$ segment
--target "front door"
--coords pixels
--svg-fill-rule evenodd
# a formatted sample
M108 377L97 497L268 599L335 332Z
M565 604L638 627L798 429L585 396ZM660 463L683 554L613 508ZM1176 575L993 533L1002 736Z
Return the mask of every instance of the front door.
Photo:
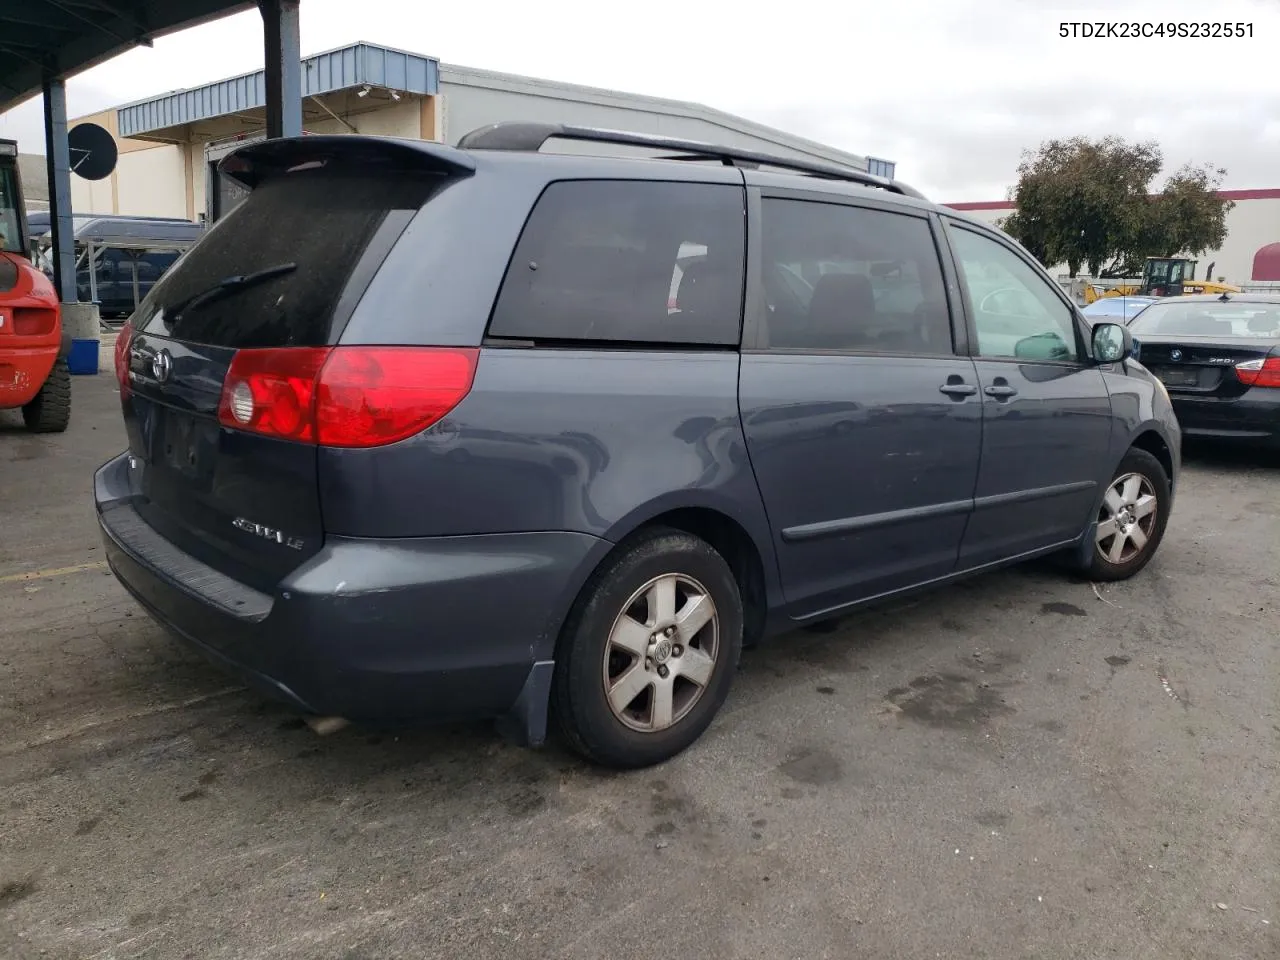
M938 244L928 215L891 207L839 202L838 197L751 190L760 230L753 235L753 282L750 286L739 390L747 446L773 531L784 590L792 617L802 618L949 574L955 566L977 476L982 408L973 361L956 352Z
M966 292L966 307L983 405L982 455L972 515L961 551L960 567L969 568L1035 551L1079 537L1088 522L1105 483L1112 426L1110 397L1100 370L1089 359L1073 307L1055 284L1009 242L990 232L948 221L948 233Z

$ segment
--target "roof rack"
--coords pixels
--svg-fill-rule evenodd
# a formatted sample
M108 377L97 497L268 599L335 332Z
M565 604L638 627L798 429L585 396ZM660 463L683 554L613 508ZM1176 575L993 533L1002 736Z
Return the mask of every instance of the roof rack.
M665 158L675 160L718 160L725 165L744 168L775 167L813 176L842 180L879 188L921 200L927 199L918 191L903 183L845 166L814 161L790 159L739 148L642 133L563 124L510 121L494 123L477 129L463 136L456 145L460 149L538 152L548 140L557 139L646 147L674 151L677 155Z

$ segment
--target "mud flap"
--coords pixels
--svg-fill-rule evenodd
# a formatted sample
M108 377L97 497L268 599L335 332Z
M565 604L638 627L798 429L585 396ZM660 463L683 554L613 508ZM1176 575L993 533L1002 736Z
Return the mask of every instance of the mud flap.
M1093 552L1095 547L1097 522L1096 518L1088 524L1083 534L1079 545L1074 552L1074 562L1081 571L1088 570L1092 564Z
M541 747L546 741L551 686L554 673L554 661L538 661L533 664L515 704L510 711L496 721L498 732L503 738L521 746Z

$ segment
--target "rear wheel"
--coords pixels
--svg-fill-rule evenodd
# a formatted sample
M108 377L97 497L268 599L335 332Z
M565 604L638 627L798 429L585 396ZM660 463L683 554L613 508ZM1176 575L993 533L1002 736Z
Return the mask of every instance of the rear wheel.
M65 431L69 423L71 404L71 381L69 369L64 358L59 358L36 396L22 408L24 422L28 430L39 433Z
M1126 454L1107 490L1099 510L1092 561L1088 573L1091 578L1100 581L1116 581L1132 577L1150 561L1162 539L1168 521L1171 498L1168 479L1160 462L1151 453L1135 448Z
M575 749L594 762L618 768L638 768L662 762L686 749L706 730L728 694L742 646L743 614L739 588L726 561L708 543L680 531L663 529L645 533L629 544L589 582L565 627L556 664L554 706L562 730Z

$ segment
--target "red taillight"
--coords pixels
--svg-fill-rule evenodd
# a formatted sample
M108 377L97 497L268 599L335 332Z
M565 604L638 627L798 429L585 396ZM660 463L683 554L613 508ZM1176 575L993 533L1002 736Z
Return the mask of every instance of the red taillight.
M346 347L248 349L237 351L224 383L218 414L223 426L290 440L336 447L369 447L397 442L423 430L440 420L466 396L472 386L478 355L476 348Z
M1236 376L1242 384L1252 387L1263 387L1280 388L1280 357L1269 357L1267 358L1241 362L1235 365Z
M129 352L131 340L134 332L131 324L127 323L119 331L114 348L114 368L122 397L128 395L130 391L129 378Z
M335 349L322 370L317 393L316 418L319 443L327 446L364 447L396 442L431 426L452 410L470 392L479 353L474 349L429 349L406 347L343 347Z

